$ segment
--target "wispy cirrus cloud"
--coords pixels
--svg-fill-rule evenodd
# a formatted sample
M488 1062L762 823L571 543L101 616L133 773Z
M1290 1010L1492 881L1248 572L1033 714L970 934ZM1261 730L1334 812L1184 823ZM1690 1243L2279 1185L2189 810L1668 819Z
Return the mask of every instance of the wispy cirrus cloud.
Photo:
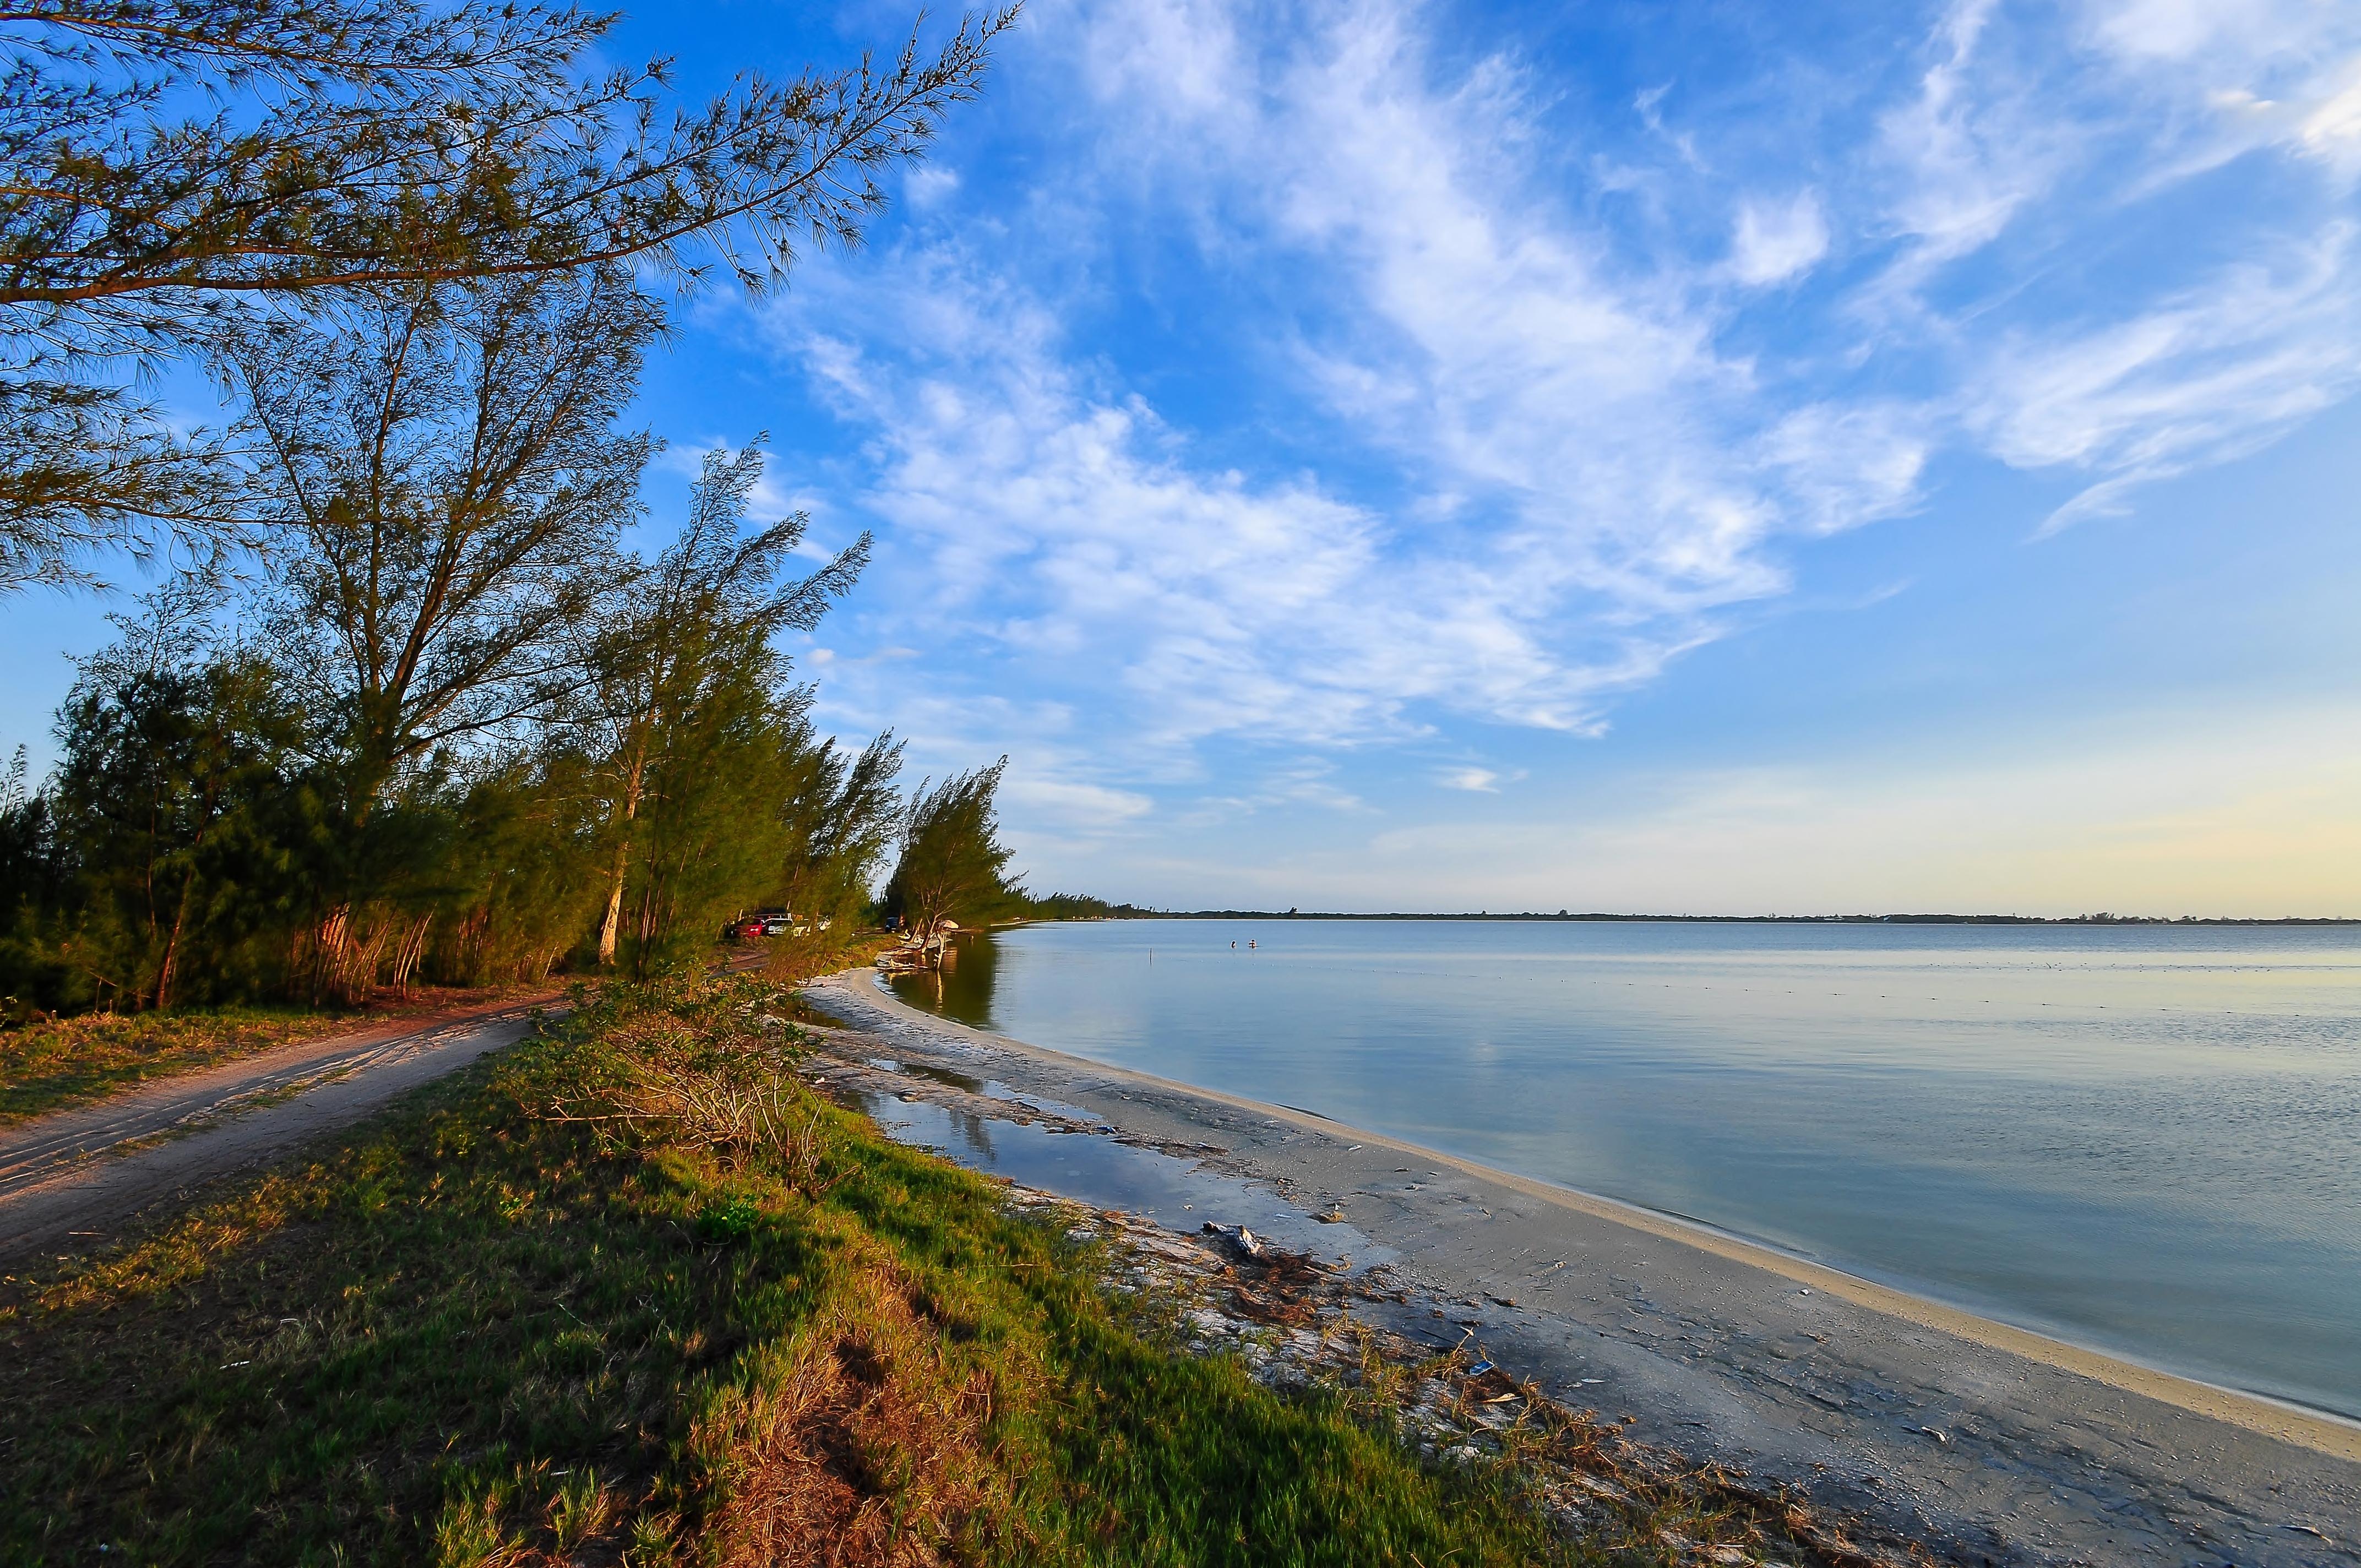
M910 602L935 619L953 618L1005 656L1125 707L1126 740L1159 754L1221 732L1289 742L1333 743L1414 728L1405 712L1415 702L1477 703L1539 723L1576 724L1587 691L1637 676L1628 666L1569 670L1553 663L1501 605L1517 591L1448 558L1406 572L1384 520L1303 481L1255 483L1235 471L1207 472L1191 463L1188 444L1139 399L1112 396L1057 355L1053 325L1034 302L977 280L954 257L915 253L898 291L862 291L882 319L862 322L859 340L784 328L789 348L822 375L840 411L869 430L873 482L862 499L920 553Z
M2198 466L2243 456L2361 385L2361 291L2354 286L2356 227L2341 223L2274 261L2225 267L2201 285L2127 319L2040 337L2018 334L1998 345L1987 364L1987 389L1970 410L1968 422L1997 455L2021 467L2071 469L2104 475L2050 515L2042 531L2124 510L2136 488Z
M2253 452L2361 385L2361 272L2339 108L2344 82L2361 82L2361 15L2301 0L2093 0L2042 28L2012 17L1989 0L1959 0L1937 26L1918 92L1883 119L1887 175L1901 180L1883 219L1910 237L1863 298L1886 302L1906 290L1927 344L1941 350L1948 380L1920 400L1951 443L2020 468L2081 479L2081 488L2043 521L2037 533L2127 510L2141 486ZM2245 192L2220 185L2239 159L2257 165ZM2118 230L2153 236L2129 245Z

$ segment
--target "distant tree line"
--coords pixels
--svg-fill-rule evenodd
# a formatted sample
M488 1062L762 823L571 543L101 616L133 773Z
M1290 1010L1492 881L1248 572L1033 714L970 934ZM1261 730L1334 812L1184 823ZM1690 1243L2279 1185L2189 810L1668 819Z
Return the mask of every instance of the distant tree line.
M1026 918L1047 920L1115 919L1149 917L1153 913L1127 903L1116 904L1094 896L1060 893L1044 895L1027 895L1021 912Z
M856 916L897 848L910 894L939 912L1006 905L1005 853L989 841L997 766L903 802L891 732L851 751L820 735L777 636L815 627L867 562L866 536L807 570L804 517L748 525L763 440L708 458L678 537L651 556L624 547L655 441L620 422L666 320L649 279L692 284L715 269L756 288L785 273L799 243L857 243L885 166L922 151L946 107L972 95L1006 12L965 21L940 49L778 84L750 77L702 110L669 107L663 67L587 76L579 66L613 18L550 5L417 0L107 0L19 7L0 24L10 55L0 130L0 590L93 582L108 551L167 557L166 585L115 618L119 640L87 661L57 718L58 767L36 784L20 751L0 791L0 987L25 1006L147 1008L264 995L345 1003L378 986L539 976L569 960L645 974L704 946L732 910L772 901L818 916ZM141 397L142 373L167 363L199 367L224 393L222 429L177 428Z

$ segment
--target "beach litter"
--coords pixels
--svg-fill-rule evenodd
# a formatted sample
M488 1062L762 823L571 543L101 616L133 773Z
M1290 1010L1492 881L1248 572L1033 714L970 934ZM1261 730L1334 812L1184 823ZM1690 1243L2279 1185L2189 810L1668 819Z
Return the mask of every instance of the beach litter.
M1201 1233L1220 1237L1233 1252L1246 1258L1255 1258L1261 1254L1264 1245L1245 1225L1226 1226L1210 1221L1203 1223Z
M1823 1515L1784 1487L1756 1485L1739 1473L1639 1441L1622 1423L1555 1402L1481 1354L1471 1332L1444 1352L1351 1315L1348 1306L1386 1266L1356 1277L1239 1227L1208 1223L1194 1234L1168 1230L1145 1216L1076 1205L1036 1190L1012 1186L1011 1202L1066 1228L1093 1227L1117 1245L1108 1251L1106 1287L1126 1296L1164 1295L1180 1308L1176 1323L1189 1354L1236 1356L1257 1381L1284 1391L1327 1387L1376 1413L1430 1462L1458 1466L1509 1461L1527 1475L1542 1511L1570 1537L1686 1568L1934 1568L1924 1548L1889 1540L1873 1546L1858 1536L1859 1521ZM1382 1299L1416 1301L1400 1280L1387 1281Z

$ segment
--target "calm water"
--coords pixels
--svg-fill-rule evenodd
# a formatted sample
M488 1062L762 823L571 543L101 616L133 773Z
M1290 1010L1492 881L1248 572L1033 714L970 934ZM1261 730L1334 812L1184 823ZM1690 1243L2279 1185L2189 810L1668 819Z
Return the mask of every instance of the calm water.
M2361 932L2351 928L1983 927L1191 921L1036 926L963 946L950 976L897 981L904 998L1027 1041L1219 1090L1284 1102L1493 1165L1703 1220L1877 1279L2171 1369L2361 1417Z

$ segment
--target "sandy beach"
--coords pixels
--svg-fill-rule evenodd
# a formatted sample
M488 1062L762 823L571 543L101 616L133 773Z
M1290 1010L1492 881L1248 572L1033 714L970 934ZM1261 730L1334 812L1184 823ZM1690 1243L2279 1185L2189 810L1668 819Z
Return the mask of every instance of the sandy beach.
M1060 1146L1119 1145L1127 1164L1071 1160L1031 1182L1102 1207L1159 1208L1140 1183L1169 1187L1156 1218L1177 1228L1275 1215L1409 1285L1406 1300L1356 1308L1384 1326L1441 1346L1477 1334L1489 1354L1566 1403L1630 1420L1637 1436L1780 1484L1962 1563L2361 1564L2361 1426L2174 1376L1950 1309L1676 1219L1453 1158L1294 1108L1209 1092L968 1028L906 1006L863 970L816 985L812 1002L842 1023L829 1049L846 1072L884 1077L898 1100L960 1119L968 1162L1026 1180L1005 1126L1049 1120Z

